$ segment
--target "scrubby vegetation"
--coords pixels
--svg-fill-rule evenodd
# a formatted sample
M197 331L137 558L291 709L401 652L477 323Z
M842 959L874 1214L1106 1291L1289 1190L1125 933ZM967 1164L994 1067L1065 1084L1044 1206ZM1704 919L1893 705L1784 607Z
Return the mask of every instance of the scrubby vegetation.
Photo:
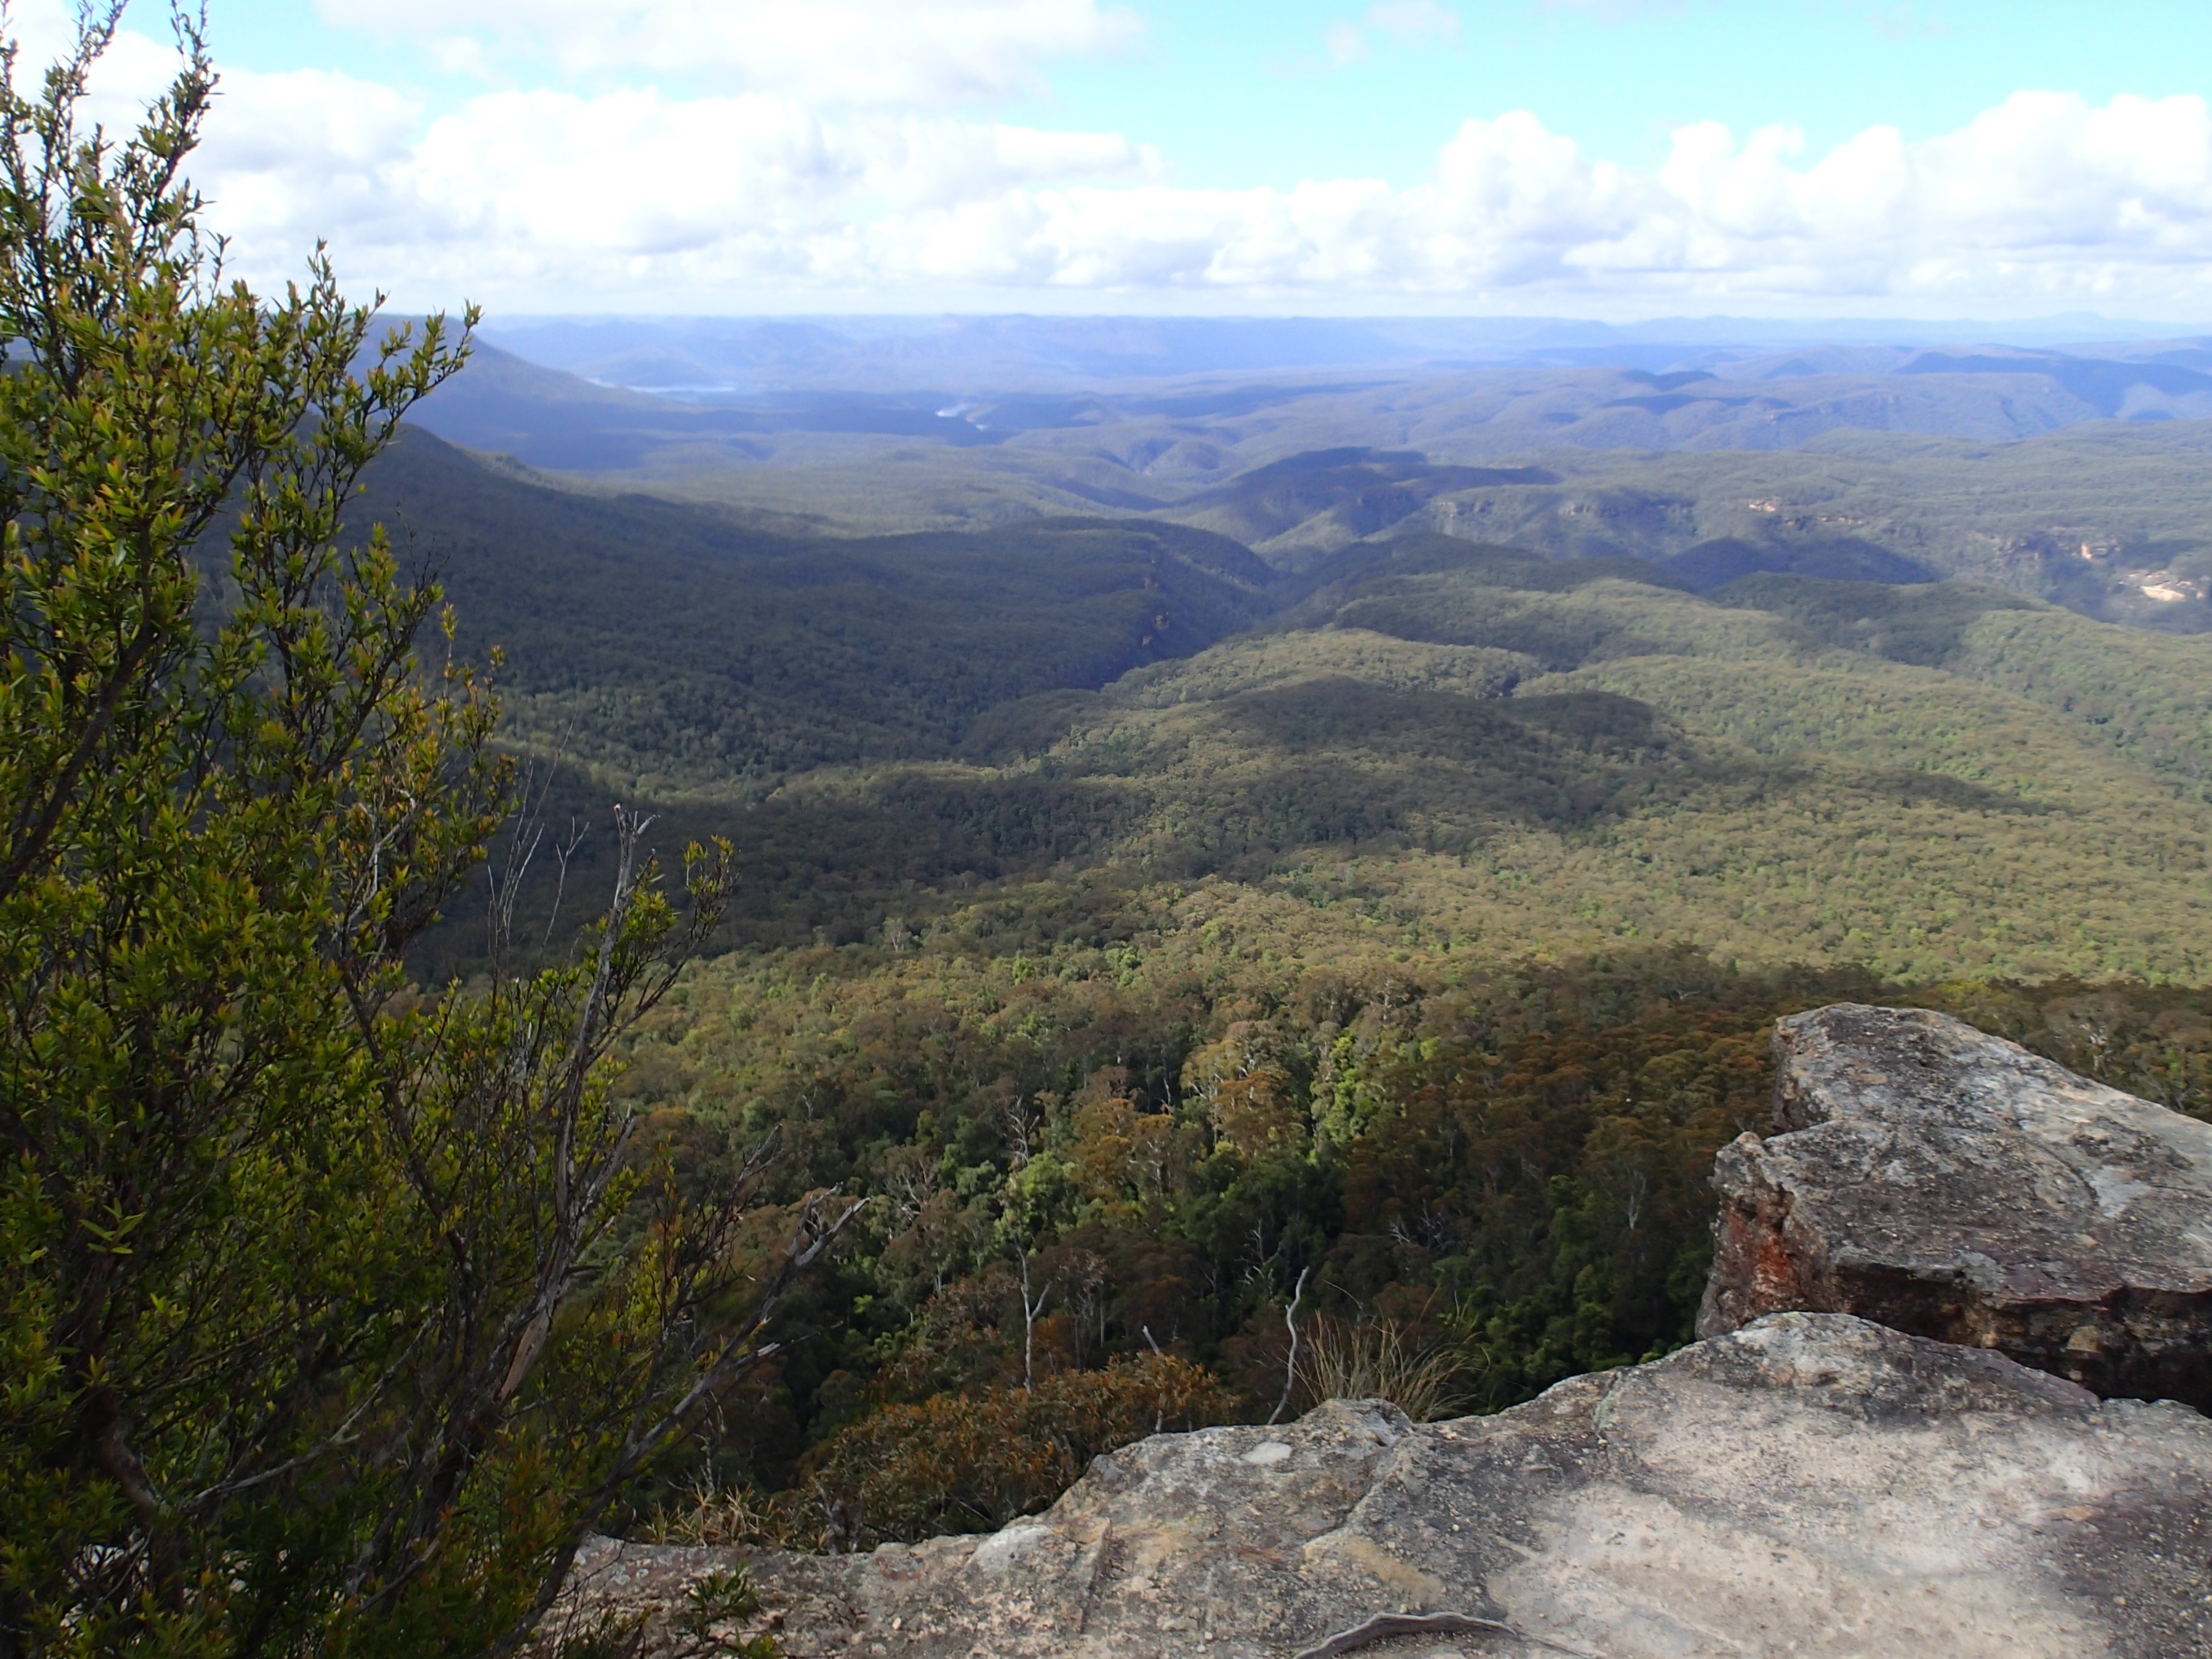
M682 915L624 824L613 896L582 951L538 974L494 951L487 984L425 994L407 983L399 958L483 856L507 804L509 766L490 746L496 708L474 672L415 654L441 630L437 588L409 581L382 533L340 540L343 504L406 410L460 366L466 338L440 319L382 337L373 309L348 306L324 259L276 302L227 281L181 173L215 87L197 15L178 8L179 75L127 140L78 125L86 87L121 11L84 10L73 56L27 91L0 52L0 1656L405 1655L512 1650L550 1603L586 1532L759 1358L779 1293L839 1224L821 1206L763 1214L744 1164L703 1185L629 1156L635 1115L610 1095L609 1050L672 987L673 965L713 927L727 882L726 845L685 857Z

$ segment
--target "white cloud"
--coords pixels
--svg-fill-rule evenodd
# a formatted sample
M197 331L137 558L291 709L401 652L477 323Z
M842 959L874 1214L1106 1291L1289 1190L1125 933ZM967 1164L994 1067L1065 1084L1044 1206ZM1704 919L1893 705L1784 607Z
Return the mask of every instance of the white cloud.
M210 202L209 219L236 240L240 254L261 282L272 285L300 274L307 252L319 236L399 246L438 241L447 230L414 179L412 148L422 115L416 106L392 88L317 70L277 76L226 75L222 83L204 146L194 161L193 177Z
M1916 143L1879 125L1818 154L1789 127L1736 134L1713 122L1681 127L1656 170L1595 158L1527 112L1463 122L1440 146L1431 177L1410 187L1342 177L1248 191L1179 188L1158 154L1116 133L1054 131L909 106L817 100L764 86L693 97L646 87L489 89L437 113L393 88L337 73L228 74L195 172L244 273L264 286L294 276L316 238L329 238L345 277L422 304L476 297L509 309L738 310L817 306L1013 307L1028 304L1384 307L1644 313L1678 308L2027 312L2083 307L2184 317L2212 314L2212 107L2195 95L2091 104L2070 93L2020 92L1955 131ZM119 40L99 94L106 119L159 88L172 64L165 46L139 34ZM491 0L451 0L464 21L489 15ZM1079 16L1059 0L1041 0L1033 15ZM1400 27L1429 27L1409 8L1388 15Z
M317 71L229 76L196 171L216 222L235 235L243 264L262 283L279 283L318 238L328 238L349 276L412 295L446 288L443 297L561 291L652 307L671 293L732 283L811 286L928 269L974 268L1011 281L1037 264L1033 252L1012 264L961 240L977 209L1016 200L1038 186L1091 179L1135 183L1164 175L1158 155L1114 134L1060 132L952 117L863 112L835 118L777 94L684 100L630 88L590 96L544 89L490 92L434 119L386 87Z
M1441 148L1431 179L1407 189L1364 179L1314 179L1290 189L1195 190L1175 187L1158 156L1115 134L1055 132L946 116L860 111L837 117L775 93L685 100L648 90L492 92L429 122L388 88L307 72L232 78L200 174L247 259L274 277L319 235L330 236L349 274L419 296L473 295L514 307L739 309L832 295L894 305L952 291L1018 306L1024 293L1224 296L1254 302L1410 299L1512 309L1830 305L2042 309L2089 303L2192 314L2212 309L2212 115L2198 97L2090 104L2069 94L2021 93L1950 134L1913 143L1880 126L1816 156L1786 127L1736 136L1710 122L1680 128L1656 173L1597 160L1526 112L1463 123Z
M1143 26L1132 10L1093 0L316 0L325 21L348 28L430 43L445 63L463 68L518 56L535 57L572 76L638 70L666 76L714 78L733 90L775 91L811 101L879 106L941 106L994 101L1039 89L1038 65L1052 59L1119 50L1139 39Z
M118 32L91 76L85 114L114 131L126 130L137 123L149 102L169 87L179 64L173 44L126 27ZM69 56L78 37L75 0L4 0L5 32L19 46L15 71L19 92L35 97L41 88L46 67Z
M21 46L17 71L27 90L33 84L31 78L46 64L58 60L75 39L75 9L64 0L12 0L7 9L8 33Z

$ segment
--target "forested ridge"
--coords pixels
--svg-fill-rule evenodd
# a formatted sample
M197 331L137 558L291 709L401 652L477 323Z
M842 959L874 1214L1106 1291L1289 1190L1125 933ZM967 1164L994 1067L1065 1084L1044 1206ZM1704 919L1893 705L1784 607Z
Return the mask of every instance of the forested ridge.
M1545 561L1430 534L1358 546L1320 571L1255 591L1280 605L1259 627L1089 687L1068 680L961 715L945 707L963 681L917 679L945 713L915 757L773 775L742 792L687 765L697 788L665 796L665 833L729 833L749 874L733 904L733 941L860 940L895 914L956 899L976 886L1102 865L1296 897L1307 914L1339 920L1360 910L1414 939L1497 958L1677 944L1745 961L1863 965L1887 977L2093 975L2203 978L2209 817L2203 759L2212 739L2211 643L2097 624L2050 605L1962 584L1893 586L1765 574L1700 597L1631 560ZM586 818L620 791L652 800L653 772L563 771L561 809ZM966 673L966 653L934 651L919 636L908 647L931 674ZM646 653L653 612L615 613ZM448 933L435 972L465 960L465 931ZM1018 617L1003 660L1019 665L1030 637ZM775 696L805 702L813 682L790 678ZM586 757L599 740L586 726L566 741ZM587 836L574 866L588 884L594 850Z
M708 1172L770 1140L785 1200L825 1188L869 1197L848 1249L805 1291L783 1353L668 1480L633 1493L630 1524L672 1536L771 1539L819 1548L995 1523L1049 1498L1092 1452L1153 1425L1297 1409L1334 1387L1398 1391L1428 1411L1497 1409L1577 1372L1636 1360L1686 1340L1705 1267L1713 1152L1765 1121L1772 1019L1838 998L1937 1006L2182 1111L2209 1111L2210 640L2121 629L2001 588L1757 571L1714 586L1632 556L1559 559L1419 531L1353 543L1287 574L1200 545L1220 606L1146 660L1106 672L1056 645L1066 588L1004 586L968 620L1009 669L994 702L968 696L965 634L939 653L909 584L967 580L958 537L853 545L901 570L841 589L852 628L896 612L917 667L902 692L940 710L903 754L721 779L699 760L609 769L584 714L576 765L544 774L549 822L590 819L617 787L680 775L659 834L728 833L742 872L716 958L696 964L627 1048L620 1090L681 1167ZM1126 582L1141 523L1011 527L973 544L978 573L1008 557ZM783 698L839 707L838 658L792 635ZM471 970L466 906L421 961L431 976ZM593 879L589 834L567 861L571 900Z
M459 648L474 660L504 651L503 706L509 742L566 757L624 791L742 793L809 769L951 754L969 725L990 707L1058 685L1098 685L1142 663L1194 650L1255 619L1255 597L1273 574L1238 543L1175 526L1065 518L994 533L830 538L636 493L610 497L559 489L479 462L423 432L408 431L371 473L350 519L388 525L421 568L436 571L459 622Z

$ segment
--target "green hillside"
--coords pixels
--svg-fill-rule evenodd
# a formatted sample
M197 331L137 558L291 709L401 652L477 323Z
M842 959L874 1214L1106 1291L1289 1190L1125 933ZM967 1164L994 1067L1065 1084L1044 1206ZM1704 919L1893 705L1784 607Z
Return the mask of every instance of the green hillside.
M1896 587L1778 576L1748 579L1720 591L1716 600L1787 617L1832 646L1956 673L2025 696L2197 799L2212 799L2212 689L2203 636L2185 638L2104 626L2057 607L2033 604L2001 591L1969 584Z
M1273 573L1239 544L1182 526L1092 519L1035 520L994 533L836 539L764 531L721 511L642 496L569 492L486 465L424 434L412 432L372 475L359 514L391 524L416 560L438 572L461 622L460 649L476 658L499 646L509 740L525 750L565 752L608 787L658 796L738 790L816 767L949 755L984 709L1048 688L1098 686L1138 665L1197 649L1253 620Z
M1304 453L1253 469L1230 481L1197 492L1176 504L1177 520L1230 535L1259 549L1278 542L1289 545L1330 545L1365 538L1395 526L1438 496L1451 491L1510 485L1539 485L1556 482L1556 476L1540 468L1490 468L1434 465L1418 453L1393 453L1362 448L1338 448Z
M864 1248L809 1307L809 1337L718 1448L720 1478L770 1493L742 1536L816 1542L819 1500L867 1462L887 1407L1018 1387L1033 1347L1065 1371L1161 1346L1212 1367L1263 1417L1281 1383L1283 1303L1304 1270L1314 1340L1409 1345L1443 1366L1455 1408L1486 1409L1686 1340L1707 1261L1711 1155L1740 1132L1765 1130L1773 1018L1842 997L1942 1006L2177 1109L2212 1115L2211 903L2212 807L2089 712L1983 677L1993 626L2006 664L2064 681L2094 652L2109 684L2206 684L2211 641L2141 635L1988 592L1939 586L1895 592L1887 626L1856 629L1880 595L1786 583L1703 598L1610 561L1544 565L1487 550L1407 546L1310 591L1273 627L1134 671L1101 690L1018 703L994 763L907 764L805 779L732 818L751 883L738 950L694 969L622 1085L664 1125L730 1124L786 1138L791 1190L836 1181L886 1194ZM1022 1318L1020 1267L1059 1297L1033 1328ZM928 1530L886 1506L881 1536Z
M1303 504L1302 519L1279 509L1253 544L1276 565L1303 569L1389 525L1518 547L1548 557L1635 556L1664 565L1699 589L1764 571L1892 583L1963 578L2056 602L2090 616L2172 632L2212 630L2212 477L2203 459L2212 426L2202 422L2148 427L2087 426L2014 443L1984 444L1862 431L1836 431L1801 450L1675 453L1531 451L1532 465L1473 483L1446 438L1422 458L1329 449L1275 459L1161 510L1180 522L1225 524L1224 502Z
M1741 962L1860 963L1888 976L2132 975L2195 981L2212 972L2212 812L2179 758L2155 770L2102 723L2002 684L1825 644L1785 618L1608 577L1559 592L1490 587L1429 576L1417 611L1403 590L1350 599L1331 627L1250 636L1128 676L1097 696L1054 704L1022 760L994 767L896 768L787 790L736 822L759 881L816 921L921 887L1042 875L1072 860L1233 887L1285 937L1393 942L1434 958L1563 957L1624 945L1680 945ZM2063 680L2069 641L2014 635L2006 649ZM2109 629L2105 672L2145 636Z
M471 651L502 645L510 742L577 763L563 796L580 810L613 793L680 808L667 831L730 833L750 872L738 938L853 939L991 884L1066 880L1093 868L1230 886L1298 933L1393 940L1444 961L1677 945L1741 963L1858 964L1887 976L2112 975L2191 981L2206 975L2212 641L2112 627L2006 591L1967 584L1881 585L1762 573L1701 594L1672 566L1624 556L1554 560L1426 532L1352 544L1283 575L1223 535L1144 520L1043 520L989 533L832 539L763 531L704 506L562 492L418 437L376 482L368 508L419 529L417 552L442 568Z

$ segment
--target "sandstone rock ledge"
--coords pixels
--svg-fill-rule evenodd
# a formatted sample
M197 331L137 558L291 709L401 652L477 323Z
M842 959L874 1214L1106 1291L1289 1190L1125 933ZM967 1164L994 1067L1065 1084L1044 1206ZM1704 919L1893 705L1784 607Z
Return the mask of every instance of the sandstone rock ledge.
M2098 1084L1948 1017L1924 1011L1838 1005L1781 1020L1776 1031L1778 1135L1763 1141L1747 1134L1720 1152L1713 1181L1721 1195L1715 1261L1698 1328L1708 1337L1783 1308L1850 1312L1903 1331L2000 1352L2111 1396L2178 1399L2212 1411L2212 1127Z
M1789 1312L1633 1369L1575 1379L1498 1416L1417 1426L1382 1403L1331 1403L1287 1428L1236 1427L1154 1437L1103 1459L1050 1510L991 1534L828 1559L761 1552L750 1559L787 1655L1050 1656L1061 1659L1376 1654L1523 1659L1566 1653L1617 1659L1820 1656L1826 1659L2192 1659L2212 1653L2212 1424L2181 1404L2109 1401L1992 1352L1948 1346L1841 1315ZM739 1553L599 1543L579 1565L582 1593L597 1602L659 1604Z

